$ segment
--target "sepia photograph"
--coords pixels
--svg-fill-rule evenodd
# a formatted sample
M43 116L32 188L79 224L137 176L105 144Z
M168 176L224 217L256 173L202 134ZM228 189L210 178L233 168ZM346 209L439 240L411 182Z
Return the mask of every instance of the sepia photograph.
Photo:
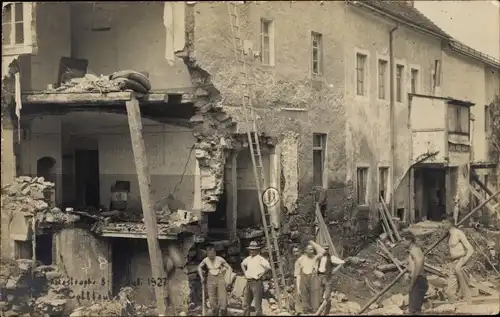
M77 1L2 2L0 294L0 317L321 316L372 315L500 315L500 0L357 0L301 1Z

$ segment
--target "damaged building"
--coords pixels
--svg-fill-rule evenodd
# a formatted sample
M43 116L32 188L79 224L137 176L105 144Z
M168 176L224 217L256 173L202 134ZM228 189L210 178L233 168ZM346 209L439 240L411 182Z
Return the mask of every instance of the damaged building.
M35 213L12 212L12 221L2 207L2 258L36 259L45 265L58 265L68 277L107 281L94 286L96 292L115 295L132 282L152 278L142 211L144 198L138 178L138 155L133 148L132 129L142 132L151 196L157 216L160 245L176 291L174 301L178 306L187 306L195 265L201 256L195 245L210 241L231 261L237 264L249 239L264 238L249 147L245 133L249 129L241 103L242 90L234 54L228 11L225 2L175 2L9 3L2 8L12 25L10 36L3 40L2 64L2 186L9 184L13 197L33 184L53 186L51 193L41 198L47 206L41 209L49 218L72 217L71 221L33 221ZM267 186L280 190L280 201L271 208L273 226L282 233L284 243L299 243L314 237L314 204L320 202L334 242L345 256L353 252L372 236L380 233L379 205L381 196L389 205L392 215L404 222L439 219L453 211L453 201L464 178L468 189L470 171L476 170L481 183L494 192L495 183L486 177L495 166L489 159L485 133L487 121L483 107L491 102L498 91L499 62L456 42L406 2L340 1L311 3L250 1L239 6L241 29L255 113L258 121ZM133 287L133 298L144 306L154 298L147 282ZM126 112L130 103L139 103L141 119L132 126ZM473 69L478 81L459 76L461 72ZM33 222L46 225L32 230ZM429 112L435 112L434 121L429 120ZM33 200L31 189L25 194Z

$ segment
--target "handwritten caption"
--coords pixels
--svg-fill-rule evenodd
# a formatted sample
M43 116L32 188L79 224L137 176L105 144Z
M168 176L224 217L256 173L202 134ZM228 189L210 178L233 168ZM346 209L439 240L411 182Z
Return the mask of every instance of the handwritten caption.
M97 280L93 280L89 278L85 279L77 279L72 277L67 279L54 279L51 284L68 287L69 291L68 297L71 299L82 300L89 300L93 301L119 299L119 296L113 296L111 292L103 293L99 291L96 287L103 287L111 284L104 278ZM167 278L139 278L129 281L125 281L120 285L123 287L140 287L144 286L151 287L161 287L166 286ZM76 288L79 288L79 292L75 295Z

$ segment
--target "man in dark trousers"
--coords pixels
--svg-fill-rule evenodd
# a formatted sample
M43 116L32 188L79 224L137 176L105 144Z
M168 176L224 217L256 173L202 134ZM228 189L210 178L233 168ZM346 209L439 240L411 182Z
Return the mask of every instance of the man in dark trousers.
M231 270L231 268L224 258L217 256L213 245L208 245L206 248L207 257L205 257L198 267L198 273L202 283L202 287L204 287L205 278L203 270L206 267L208 271L206 280L207 284L207 288L210 304L210 309L213 316L223 316L226 314L227 304L227 287L225 279L225 274L226 270Z
M262 316L262 309L263 285L262 278L271 268L269 261L260 255L260 250L261 248L256 241L252 241L248 248L250 255L241 262L241 267L247 280L247 284L245 288L243 302L243 316L250 316L250 307L253 300L255 301L256 316Z
M417 246L415 236L410 232L405 232L402 237L410 243L409 249L408 268L410 276L409 295L409 313L413 315L421 313L424 298L429 286L424 272L424 254L420 247Z

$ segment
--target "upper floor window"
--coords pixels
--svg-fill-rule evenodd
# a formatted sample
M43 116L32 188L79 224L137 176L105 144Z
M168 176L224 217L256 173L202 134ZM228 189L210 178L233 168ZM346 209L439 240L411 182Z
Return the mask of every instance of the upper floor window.
M2 46L8 46L21 45L25 43L24 24L24 12L23 3L16 2L18 3L11 3L4 6L2 12Z
M455 105L453 104L448 104L448 130L450 133L465 134L469 134L469 129L470 111L469 107Z
M318 33L313 32L311 33L312 41L312 74L315 75L321 75L322 73L322 69L323 65L322 60L322 35Z
M379 60L378 65L378 73L379 77L378 80L378 91L379 99L386 99L386 85L387 71L386 73L388 62L384 60Z
M357 55L356 53L356 75L357 85L356 89L357 95L361 96L365 95L365 89L366 71L365 73L366 66L366 62L367 56L363 54L358 53Z
M398 102L402 102L403 94L403 83L404 77L403 79L404 66L402 65L396 65L396 101Z
M261 19L261 55L262 64L267 65L274 65L274 34L273 30L274 30L272 21Z
M324 166L326 148L326 144L327 134L315 133L313 135L313 181L315 186L323 186Z
M487 105L485 105L484 118L484 130L487 137L489 136L490 130L490 107Z
M419 70L417 69L411 69L411 89L411 93L415 94L416 92L417 94L418 86L419 74Z

